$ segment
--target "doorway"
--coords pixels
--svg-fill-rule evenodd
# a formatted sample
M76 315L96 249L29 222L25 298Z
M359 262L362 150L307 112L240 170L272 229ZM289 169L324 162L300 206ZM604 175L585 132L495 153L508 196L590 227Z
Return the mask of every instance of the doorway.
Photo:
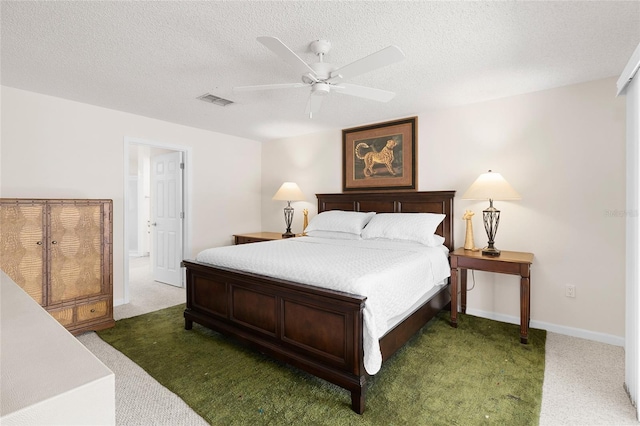
M134 138L125 138L124 144L125 162L125 203L124 225L125 233L124 244L124 300L120 301L126 305L131 302L131 268L139 269L141 265L148 265L150 279L159 286L166 284L183 288L185 281L184 270L179 263L190 251L190 223L189 170L190 148Z

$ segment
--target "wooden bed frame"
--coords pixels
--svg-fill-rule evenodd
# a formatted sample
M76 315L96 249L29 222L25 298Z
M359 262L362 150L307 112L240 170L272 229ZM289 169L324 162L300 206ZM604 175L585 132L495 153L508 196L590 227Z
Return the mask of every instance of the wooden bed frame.
M185 260L187 284L187 301L184 313L185 329L190 330L195 322L229 336L262 352L346 389L351 393L352 409L361 415L364 411L367 375L363 362L363 310L366 297L339 292L303 284L213 266L200 262ZM453 251L453 191L432 192L395 192L318 194L318 212L333 210L389 212L416 212L445 213L446 217L437 232L444 237L446 246ZM450 305L449 285L446 285L428 301L379 340L384 362L436 314Z

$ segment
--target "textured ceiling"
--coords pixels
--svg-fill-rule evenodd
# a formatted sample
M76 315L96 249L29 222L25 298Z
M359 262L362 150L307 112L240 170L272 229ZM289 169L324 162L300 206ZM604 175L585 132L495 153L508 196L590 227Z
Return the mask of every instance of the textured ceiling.
M1 85L8 86L261 141L347 127L419 114L434 108L449 107L619 75L640 40L640 2L464 2L242 1L208 2L173 1L55 2L43 1L1 1ZM324 102L321 111L310 120L305 114L308 88L250 92L232 92L234 86L298 82L301 76L255 39L264 34L278 37L308 63L316 59L307 46L314 39L329 39L333 47L324 60L340 67L394 43L406 53L406 60L348 80L352 83L397 92L396 98L385 104L333 92ZM208 92L236 102L223 108L195 99Z

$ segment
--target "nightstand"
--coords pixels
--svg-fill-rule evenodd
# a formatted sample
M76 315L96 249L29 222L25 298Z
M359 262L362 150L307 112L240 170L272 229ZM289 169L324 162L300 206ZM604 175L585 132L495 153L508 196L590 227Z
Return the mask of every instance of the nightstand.
M266 241L279 240L283 239L282 233L274 232L256 232L258 233L236 234L234 235L235 243L236 245Z
M483 256L480 251L472 251L459 248L450 253L451 275L451 326L457 327L458 279L458 270L460 270L461 298L461 312L466 314L467 282L467 270L470 269L482 271L516 275L520 275L520 341L524 344L528 343L528 334L530 318L530 268L534 257L533 253L502 251L499 257Z

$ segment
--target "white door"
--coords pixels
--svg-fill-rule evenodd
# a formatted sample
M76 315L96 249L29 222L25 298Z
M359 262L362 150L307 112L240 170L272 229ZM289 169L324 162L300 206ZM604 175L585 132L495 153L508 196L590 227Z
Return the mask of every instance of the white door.
M183 255L182 241L183 227L183 199L182 195L183 179L182 152L172 152L167 154L158 155L151 158L151 199L152 203L151 219L152 241L153 247L152 252L153 272L154 280L176 286L182 287L182 276L181 263Z

